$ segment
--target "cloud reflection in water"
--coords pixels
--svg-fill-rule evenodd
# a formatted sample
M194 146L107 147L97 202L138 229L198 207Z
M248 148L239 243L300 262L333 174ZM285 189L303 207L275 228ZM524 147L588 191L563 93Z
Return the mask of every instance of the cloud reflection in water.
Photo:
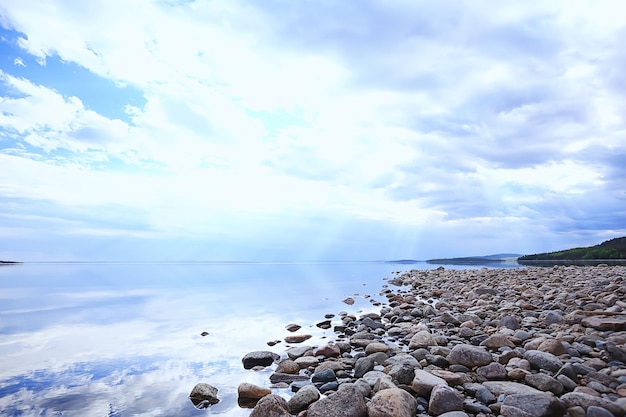
M219 388L221 402L202 412L232 417L249 415L249 410L237 407L237 387L242 381L268 386L271 369L256 372L242 369L241 358L251 350L270 350L280 354L287 348L284 342L272 347L266 345L269 340L282 340L288 333L284 326L292 321L304 326L299 332L315 335L306 344L320 345L333 331L316 328L315 323L323 320L324 314L372 308L370 302L360 297L352 307L341 303L342 299L364 290L362 286L366 281L375 295L393 266L383 264L291 265L28 265L2 272L2 298L11 301L0 307L0 407L7 416L87 415L132 416L197 416L199 412L187 397L196 382L206 382Z

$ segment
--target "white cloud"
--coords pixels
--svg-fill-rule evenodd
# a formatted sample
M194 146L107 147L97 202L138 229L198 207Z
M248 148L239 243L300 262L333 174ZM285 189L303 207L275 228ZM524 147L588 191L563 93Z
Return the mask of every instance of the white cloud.
M623 153L625 99L620 85L623 31L610 5L600 6L586 2L533 2L498 8L489 3L421 5L408 2L348 4L320 3L314 10L281 2L144 3L92 2L80 6L49 0L36 10L19 3L3 9L3 25L21 32L19 47L39 59L75 62L102 77L139 89L147 101L145 106L126 105L131 123L109 119L86 107L82 98L65 95L43 83L13 76L8 68L1 74L5 84L21 94L0 101L5 140L18 141L5 148L3 158L15 170L3 176L0 186L12 198L44 199L83 210L113 203L145 215L145 230L200 234L220 224L251 224L259 216L276 220L284 216L354 218L424 227L480 218L488 219L493 234L516 218L522 228L542 219L541 208L556 195L582 195L604 187L619 197L614 156ZM115 234L117 228L83 220L73 230L91 234Z

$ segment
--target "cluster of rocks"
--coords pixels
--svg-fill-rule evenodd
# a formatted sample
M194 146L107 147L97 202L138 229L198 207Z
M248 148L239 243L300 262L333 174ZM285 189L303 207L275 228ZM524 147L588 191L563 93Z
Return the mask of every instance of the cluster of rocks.
M240 404L250 399L251 417L268 416L410 417L416 416L468 417L504 416L519 417L545 416L594 417L626 416L626 267L560 267L549 268L450 270L414 270L398 275L383 287L384 303L370 299L381 311L359 316L341 312L333 328L336 338L323 346L300 345L288 348L283 356L267 351L250 352L243 359L244 369L275 366L270 389L245 383L239 386ZM288 399L271 390L288 387L295 393ZM329 326L330 313L322 323Z

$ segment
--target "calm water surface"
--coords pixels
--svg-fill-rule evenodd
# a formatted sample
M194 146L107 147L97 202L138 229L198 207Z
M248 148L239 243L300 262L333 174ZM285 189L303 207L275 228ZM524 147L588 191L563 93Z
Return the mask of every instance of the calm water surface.
M315 326L327 313L379 311L371 305L371 299L384 301L378 294L385 283L382 277L394 277L393 271L436 268L430 264L400 265L373 263L252 264L47 264L0 266L0 409L3 416L249 416L250 410L237 407L237 386L244 381L268 387L271 369L259 372L244 370L241 361L242 356L253 350L271 350L282 355L286 347L284 342L270 348L266 342L286 337L285 325L292 322L304 326L297 334L313 334L314 338L304 343L318 345L333 337L332 330L321 330ZM197 382L206 382L219 388L220 403L206 410L197 410L187 396ZM351 307L341 301L349 295L357 300ZM276 392L287 397L288 391Z

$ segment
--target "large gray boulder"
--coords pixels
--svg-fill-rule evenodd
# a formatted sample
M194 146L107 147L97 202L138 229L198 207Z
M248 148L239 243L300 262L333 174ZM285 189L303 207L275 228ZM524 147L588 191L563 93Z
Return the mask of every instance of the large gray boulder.
M416 414L417 408L417 400L405 390L398 388L391 388L378 391L367 405L367 413L368 417L412 417Z

